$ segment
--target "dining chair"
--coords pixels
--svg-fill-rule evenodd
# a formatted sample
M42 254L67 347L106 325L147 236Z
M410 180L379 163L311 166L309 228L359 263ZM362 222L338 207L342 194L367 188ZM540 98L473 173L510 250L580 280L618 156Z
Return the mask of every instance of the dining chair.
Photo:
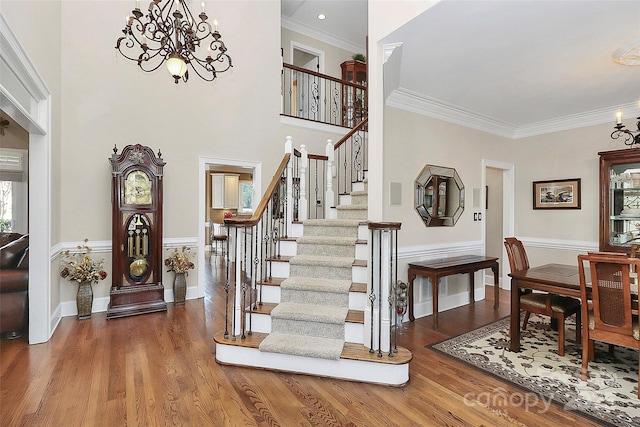
M630 278L630 272L632 268L638 271L640 260L636 258L629 258L607 253L590 253L578 255L578 261L582 307L582 315L585 320L583 327L582 340L582 359L581 376L583 380L588 380L588 362L594 359L594 340L640 350L640 331L638 325L638 314L637 301L633 305ZM637 393L640 399L640 386ZM589 270L588 274L585 263Z
M531 313L534 313L550 317L557 320L559 337L558 342L558 354L564 357L565 325L565 321L567 317L575 314L576 322L576 341L578 344L581 340L581 319L580 300L570 297L546 293L533 292L528 289L520 294L520 308L526 312L521 329L526 330L527 324ZM520 271L529 268L529 261L523 243L515 237L506 237L504 243L508 256L511 272Z
M225 253L225 248L228 237L226 233L226 228L221 224L210 222L210 234L211 252L214 252L214 244L215 246L215 253L218 254L218 246L220 243L221 249L221 254L224 255Z

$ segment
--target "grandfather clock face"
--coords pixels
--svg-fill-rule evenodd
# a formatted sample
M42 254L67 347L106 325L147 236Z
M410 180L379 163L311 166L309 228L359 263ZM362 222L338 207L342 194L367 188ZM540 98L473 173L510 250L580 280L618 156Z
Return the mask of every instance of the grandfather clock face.
M134 170L129 172L124 181L124 204L141 205L152 203L152 181L145 171L138 170Z

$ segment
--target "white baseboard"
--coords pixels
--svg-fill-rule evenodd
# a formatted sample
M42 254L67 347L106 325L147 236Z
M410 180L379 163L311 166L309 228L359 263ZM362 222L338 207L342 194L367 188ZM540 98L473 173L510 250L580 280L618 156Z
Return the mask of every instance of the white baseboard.
M58 307L56 311L59 311L61 317L77 316L77 305L76 301L63 301ZM101 297L99 298L94 298L92 308L92 313L106 312L110 301L110 297ZM187 287L186 300L198 299L198 293L197 286ZM175 298L172 289L165 289L164 298L166 302L174 302ZM58 323L60 319L56 323L56 328ZM54 331L55 327L51 329Z
M465 292L460 292L454 295L440 296L438 300L439 313L444 311L469 304L469 293L467 289ZM431 297L418 303L414 304L414 317L417 318L425 317L433 314L433 301ZM484 287L476 287L474 293L475 301L479 301L484 300L486 296Z

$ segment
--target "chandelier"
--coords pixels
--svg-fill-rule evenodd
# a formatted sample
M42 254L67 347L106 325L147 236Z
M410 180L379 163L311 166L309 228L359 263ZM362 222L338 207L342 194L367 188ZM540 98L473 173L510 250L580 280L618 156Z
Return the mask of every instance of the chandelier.
M147 15L143 15L139 7L140 0L136 0L136 7L126 19L126 24L123 30L124 36L118 39L115 48L126 58L136 62L142 71L149 72L157 70L165 61L168 70L177 85L181 77L185 83L189 77L188 65L199 76L206 81L213 81L218 74L233 67L215 20L212 27L205 12L205 3L201 3L202 9L197 23L186 0L150 0Z
M625 128L625 127L622 123L622 113L620 110L616 113L617 123L615 126L616 130L612 132L611 137L612 139L616 139L623 138L625 145L632 146L635 144L640 144L640 117L637 118L638 121L636 125L638 130L637 132L631 131Z

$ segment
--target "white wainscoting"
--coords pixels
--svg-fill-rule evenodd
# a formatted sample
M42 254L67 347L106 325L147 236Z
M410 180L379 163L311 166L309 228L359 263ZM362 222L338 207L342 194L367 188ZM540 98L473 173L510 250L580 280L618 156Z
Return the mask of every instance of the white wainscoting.
M163 239L163 260L168 254L169 250L185 246L191 249L193 257L193 262L197 264L197 239L196 237L189 237L187 238L167 238ZM57 326L61 317L73 316L77 316L77 307L76 300L60 301L60 302L53 312L50 321L52 328L52 332ZM63 242L56 245L51 249L51 261L52 265L58 265L59 263L55 261L60 259L67 250L71 253L79 253L78 246L82 246L85 242L80 242ZM92 254L111 260L112 243L110 239L101 241L88 241L86 243L92 250ZM106 312L110 299L108 296L94 298L92 310L92 313L102 312ZM174 296L172 286L172 281L165 284L165 301L170 302L174 302ZM198 292L197 285L187 287L186 299L194 299L198 298ZM59 277L59 281L53 281L54 285L67 281ZM193 277L197 277L197 265L193 273ZM107 272L111 275L109 269L110 263L109 263Z

